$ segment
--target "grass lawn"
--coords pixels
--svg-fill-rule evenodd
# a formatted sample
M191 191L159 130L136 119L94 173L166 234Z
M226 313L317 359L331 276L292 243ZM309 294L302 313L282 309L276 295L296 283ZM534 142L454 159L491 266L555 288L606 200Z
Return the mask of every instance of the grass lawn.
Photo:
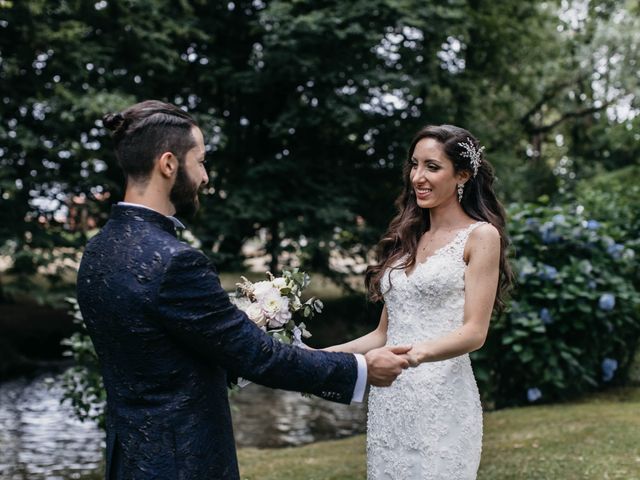
M485 414L485 423L482 460L478 480L532 479L539 480L565 480L599 479L640 480L640 388L629 388L592 396L582 400L567 404L508 409ZM302 447L275 450L241 449L239 453L242 480L364 480L366 476L364 435L338 441L322 442Z

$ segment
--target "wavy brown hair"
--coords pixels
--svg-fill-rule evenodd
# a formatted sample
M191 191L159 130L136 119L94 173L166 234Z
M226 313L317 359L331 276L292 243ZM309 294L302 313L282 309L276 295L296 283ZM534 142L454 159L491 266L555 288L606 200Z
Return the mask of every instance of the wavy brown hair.
M468 171L472 174L465 186L461 205L466 214L475 220L488 222L498 230L501 240L500 262L499 269L500 273L494 308L500 311L504 308L506 294L513 282L513 275L506 254L509 243L506 231L505 221L506 217L504 209L496 197L493 187L495 177L493 168L482 153L482 161L475 178L469 159L461 154L465 151L458 143L471 141L478 150L480 145L476 138L467 130L451 125L426 126L417 133L411 143L407 160L403 168L404 188L395 203L398 213L391 221L387 231L378 244L376 250L378 263L368 267L365 276L365 282L371 301L382 301L381 280L387 269L409 269L415 264L418 241L424 232L430 230L430 221L429 210L418 206L410 179L411 161L417 143L422 139L431 138L441 143L446 157L453 163L455 172ZM407 260L399 263L403 255L407 255Z

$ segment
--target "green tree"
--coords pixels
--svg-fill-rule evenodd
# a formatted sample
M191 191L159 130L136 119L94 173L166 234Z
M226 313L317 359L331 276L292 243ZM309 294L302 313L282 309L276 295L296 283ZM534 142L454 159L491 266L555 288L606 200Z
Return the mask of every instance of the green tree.
M240 249L247 239L263 234L273 270L288 260L282 251L291 250L310 268L330 273L337 268L330 261L335 252L363 260L394 212L392 203L400 188L400 171L411 135L426 123L461 123L479 136L497 167L504 199L532 199L570 186L572 177L587 176L598 170L590 165L623 166L637 157L628 119L637 108L638 10L631 2L558 2L462 0L443 2L384 0L342 2L331 0L205 2L201 0L150 0L58 1L0 2L0 199L0 244L21 258L15 268L27 272L51 260L42 253L56 246L81 247L91 230L106 220L110 204L122 197L122 181L100 116L140 100L156 97L178 104L195 115L203 129L211 161L211 179L199 218L192 225L205 250L215 256L221 268L240 267Z

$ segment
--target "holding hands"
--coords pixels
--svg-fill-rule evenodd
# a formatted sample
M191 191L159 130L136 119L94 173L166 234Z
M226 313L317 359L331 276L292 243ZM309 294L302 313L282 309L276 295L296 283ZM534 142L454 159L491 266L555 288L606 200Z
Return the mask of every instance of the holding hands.
M364 355L367 365L367 380L370 385L381 387L385 387L390 386L403 370L409 367L410 363L406 356L412 348L411 345L399 346L384 347L373 349Z
M409 367L413 368L417 367L424 362L424 354L421 349L419 345L413 345L411 349L405 353L401 355L408 363Z

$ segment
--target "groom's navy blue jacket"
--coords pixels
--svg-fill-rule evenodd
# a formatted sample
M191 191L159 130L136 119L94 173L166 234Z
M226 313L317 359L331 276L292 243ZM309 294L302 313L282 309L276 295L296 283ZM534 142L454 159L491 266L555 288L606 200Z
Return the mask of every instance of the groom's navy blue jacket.
M203 253L178 240L171 220L160 213L139 207L116 205L105 227L87 245L79 270L77 289L79 305L99 358L107 394L107 479L174 479L199 480L239 478L227 391L227 374L237 375L270 387L308 392L337 402L350 403L357 376L357 363L354 355L309 351L276 343L231 304L220 284L216 270Z

